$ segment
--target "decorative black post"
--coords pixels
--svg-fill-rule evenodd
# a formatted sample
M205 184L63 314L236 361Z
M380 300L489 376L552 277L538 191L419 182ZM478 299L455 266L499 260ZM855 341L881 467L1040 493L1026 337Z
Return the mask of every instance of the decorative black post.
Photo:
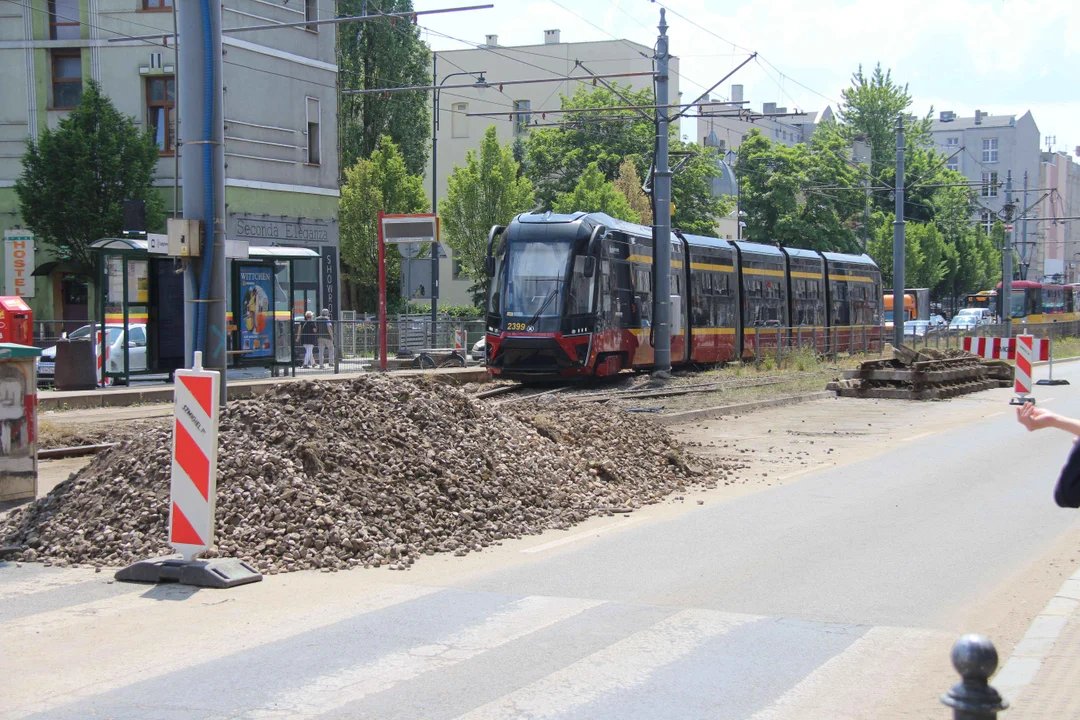
M941 698L941 702L954 709L954 720L996 720L998 712L1006 709L1010 706L988 682L998 666L998 654L992 642L987 637L977 634L967 634L960 637L953 646L951 656L953 666L963 679Z

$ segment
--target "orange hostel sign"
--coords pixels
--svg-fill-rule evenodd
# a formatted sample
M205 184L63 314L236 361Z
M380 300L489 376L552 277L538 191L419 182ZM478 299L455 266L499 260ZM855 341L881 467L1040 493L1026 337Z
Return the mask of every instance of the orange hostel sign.
M4 256L5 278L4 294L10 296L18 296L32 298L35 294L35 280L31 274L35 268L33 236L25 230L5 231L4 246Z

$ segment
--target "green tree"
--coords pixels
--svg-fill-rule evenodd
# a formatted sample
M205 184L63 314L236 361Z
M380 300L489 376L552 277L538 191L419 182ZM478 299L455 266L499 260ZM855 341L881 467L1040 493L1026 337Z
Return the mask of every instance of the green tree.
M525 171L536 187L538 205L551 209L560 195L572 193L590 164L595 164L605 180L614 181L627 158L634 163L639 177L646 177L654 154L655 126L648 113L644 117L633 110L605 111L604 116L619 119L597 122L596 113L572 112L561 115L562 124L555 128L543 128L532 131L527 142ZM698 234L714 234L716 219L729 213L734 201L714 197L711 192L711 181L718 173L715 156L696 145L682 142L672 129L670 144L671 152L686 153L681 169L672 177L673 226ZM654 104L654 93L648 88L637 91L626 88L617 88L626 101L607 88L588 89L579 86L572 96L562 96L562 109L567 110L620 106Z
M349 90L426 85L431 83L429 47L420 39L420 27L399 18L387 18L378 20L343 23L338 28L339 60L339 79L342 90ZM428 92L397 92L386 94L341 95L339 106L339 138L342 169L352 167L358 159L369 157L383 135L389 135L401 150L409 174L422 175L427 164L431 126ZM338 16L357 16L367 14L408 12L413 10L413 0L338 0L337 11Z
M855 191L860 187L857 171L847 160L844 141L835 135L792 147L770 141L757 130L753 130L740 146L736 168L740 186L740 209L747 213L745 238L757 242L832 251L856 252L860 249L854 232L856 216L861 216L864 205L864 194Z
M389 136L382 136L368 159L361 159L345 171L346 181L341 187L339 215L341 259L345 266L343 274L347 283L346 297L352 309L370 312L378 308L378 212L393 213L417 213L426 211L428 204L421 177L409 173L402 155L397 146ZM400 257L396 249L389 247L386 253L386 272L388 295L393 294L400 284Z
M447 197L439 204L443 235L456 260L461 262L463 270L475 283L470 288L475 304L480 307L487 294L489 281L484 268L488 233L494 224L506 225L517 214L529 210L534 204L533 184L519 173L519 163L515 161L512 146L498 143L496 128L492 125L485 133L478 152L467 151L465 167L456 166L448 181Z
M650 199L643 190L641 180L636 167L632 160L626 158L620 166L618 176L614 182L615 187L625 196L631 208L638 216L638 222L645 225L651 225L653 221L653 213Z
M56 129L44 129L37 141L29 140L22 159L23 173L14 185L21 214L28 227L61 259L68 260L90 274L96 260L88 245L102 238L118 236L123 229L123 204L125 200L143 200L146 204L147 227L151 231L160 230L164 224L163 201L151 184L160 153L151 132L138 129L133 119L119 112L95 81L89 81L84 88L79 105L60 121Z
M554 212L567 214L580 211L589 212L603 212L614 218L635 223L639 222L640 216L634 211L626 197L609 181L604 178L596 163L589 163L579 181L571 192L561 194L556 200L553 206Z

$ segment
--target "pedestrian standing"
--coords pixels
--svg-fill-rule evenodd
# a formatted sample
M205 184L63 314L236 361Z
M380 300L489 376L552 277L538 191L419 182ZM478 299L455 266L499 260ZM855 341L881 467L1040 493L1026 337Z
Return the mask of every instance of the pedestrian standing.
M332 367L334 362L334 336L332 322L328 309L323 308L320 315L317 320L318 354L318 364L319 368L324 368L324 356L327 357L326 363Z
M1030 431L1051 427L1060 429L1075 435L1074 446L1062 471L1055 489L1055 502L1061 507L1080 508L1080 441L1080 421L1062 416L1029 402L1018 408L1017 415L1018 421Z
M315 366L313 355L313 350L316 343L318 332L317 324L313 318L313 313L307 310L304 321L298 327L297 332L296 341L305 347L305 354L302 367L307 368Z

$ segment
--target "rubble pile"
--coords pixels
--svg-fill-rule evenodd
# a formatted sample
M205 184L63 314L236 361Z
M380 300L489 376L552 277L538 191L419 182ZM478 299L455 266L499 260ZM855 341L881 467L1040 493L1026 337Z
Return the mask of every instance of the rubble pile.
M468 553L505 539L570 526L592 515L631 510L693 485L709 486L731 480L740 463L686 455L661 428L641 418L598 409L533 403L500 410L449 386L372 375L344 383L305 382L278 386L260 398L230 402L221 419L215 546L205 555L244 558L264 572L384 566L404 570L421 555L439 552ZM171 445L170 429L150 426L144 434L106 451L43 498L0 519L0 544L23 547L22 559L67 564L119 565L172 552L166 543Z

